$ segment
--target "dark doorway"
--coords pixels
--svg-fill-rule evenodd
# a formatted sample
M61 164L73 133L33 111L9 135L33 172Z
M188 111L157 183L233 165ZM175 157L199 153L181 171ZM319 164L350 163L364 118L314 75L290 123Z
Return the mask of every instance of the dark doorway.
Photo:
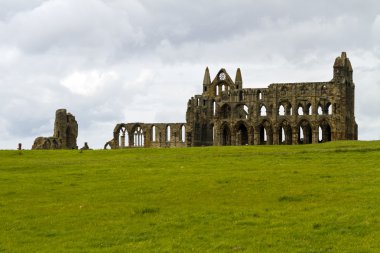
M312 142L312 131L311 126L309 122L305 120L304 120L300 122L298 133L298 143L301 144L311 144Z
M222 128L221 134L222 133L221 139L222 141L222 145L225 146L231 145L231 133L229 127L226 125L225 124Z
M247 145L248 143L248 131L245 125L244 124L240 124L239 128L238 126L236 137L237 135L237 144L240 145Z

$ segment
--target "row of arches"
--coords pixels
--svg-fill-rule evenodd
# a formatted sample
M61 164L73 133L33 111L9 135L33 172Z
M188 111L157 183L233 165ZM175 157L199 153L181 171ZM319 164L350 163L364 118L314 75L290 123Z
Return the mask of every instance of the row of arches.
M307 85L303 85L303 86L297 89L298 94L301 95L309 95L310 93L314 93L319 90L320 92L320 94L327 94L328 92L328 88L326 84L321 85L323 86L318 86L320 87L316 89L318 90L310 89ZM286 86L282 86L280 89L280 96L288 96L289 94L289 90ZM290 92L291 92L291 88L289 87L290 88Z
M332 115L333 113L333 107L331 102L326 102L328 103L319 103L317 106L316 114L319 115ZM313 115L313 108L311 103L299 103L296 110L296 114L301 116L304 115ZM288 116L293 114L292 105L288 102L284 102L282 103L281 103L278 109L278 115L283 116Z
M280 144L280 145L303 144L309 144L313 143L314 138L313 134L318 134L317 138L318 142L327 142L332 140L331 125L325 120L321 121L318 125L314 126L307 120L302 119L297 126L293 126L285 120L275 129L274 129L269 121L265 120L262 123L255 127L249 127L243 122L237 123L232 129L229 124L225 123L220 127L220 136L219 143L224 146L231 145L251 145L255 144L262 145ZM277 143L274 143L274 135L277 135ZM233 136L232 131L236 131Z
M179 138L179 141L183 143L185 142L186 128L184 124L182 124L179 129L179 136L177 136L177 131L172 132L172 125L166 125L163 132L161 127L157 127L156 125L152 125L150 128L144 127L138 125L134 126L129 133L126 126L121 126L118 131L117 134L118 143L120 148L131 147L144 147L146 143L147 131L150 131L149 137L150 142L171 142L172 138L177 139Z
M249 108L246 104L239 104L235 107L235 111L234 115L238 118L243 119L248 119L249 115L250 115ZM318 104L316 112L317 115L333 115L333 106L330 102L325 104ZM299 104L294 114L301 116L306 115L313 115L313 108L310 103L305 105ZM278 116L293 116L293 111L290 103L284 103L279 105L278 112ZM223 119L227 119L232 117L233 111L229 104L225 104L221 106L219 113L219 117ZM270 116L266 105L260 104L258 115L261 116ZM215 101L213 101L212 106L212 110L213 116L217 116L217 106Z
M215 85L214 95L218 96L225 92L229 92L227 93L230 94L230 84L228 84L225 82L219 82L219 83ZM263 98L263 93L261 90L257 90L254 92L256 96L257 101L258 100L262 100ZM243 89L239 94L240 100L242 100L243 99L245 95ZM237 84L236 89L239 89L239 87Z

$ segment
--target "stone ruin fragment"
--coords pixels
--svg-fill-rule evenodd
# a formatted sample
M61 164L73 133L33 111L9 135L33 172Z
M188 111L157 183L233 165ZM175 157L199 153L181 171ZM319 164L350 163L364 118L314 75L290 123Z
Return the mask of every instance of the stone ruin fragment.
M52 137L38 137L36 138L32 147L33 150L44 149L78 149L77 142L78 130L78 126L77 122L74 117L71 113L67 113L66 109L57 109L54 126L54 132Z

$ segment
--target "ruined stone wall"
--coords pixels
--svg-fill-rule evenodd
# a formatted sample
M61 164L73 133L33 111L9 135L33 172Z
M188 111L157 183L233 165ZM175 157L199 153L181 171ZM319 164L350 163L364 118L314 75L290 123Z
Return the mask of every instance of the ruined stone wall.
M77 149L78 124L77 123L74 116L66 111L66 109L60 109L56 111L56 113L54 127L54 132L53 137L57 138L61 144L62 148L71 149Z
M73 115L69 113L67 113L66 109L59 109L56 111L54 127L54 132L52 137L37 137L34 142L32 149L77 149L78 124Z
M202 95L197 95L189 100L186 117L187 125L188 144L192 146L211 145L245 145L268 144L303 144L323 142L335 140L357 140L357 127L354 114L354 94L355 86L352 79L352 69L351 64L345 52L334 62L333 80L326 82L292 83L280 83L272 84L266 88L244 89L240 69L237 70L235 83L224 69L220 70L212 83L207 68L205 74Z
M150 147L160 148L167 147L165 148L176 147L186 147L185 133L186 133L185 123L122 123L116 125L113 134L114 138L110 141L106 143L104 148L110 148L114 149L121 148Z
M355 87L352 76L353 72L348 56L344 52L334 61L332 81L323 82L291 83L281 83L271 84L266 88L243 88L243 81L240 69L236 72L235 82L224 68L220 70L212 82L208 68L206 68L203 84L203 91L201 95L196 95L187 102L186 123L180 123L166 124L162 123L152 124L137 123L119 124L114 129L114 138L104 145L113 148L136 147L181 147L221 145L242 145L305 144L339 140L358 140L358 130L354 113ZM168 136L168 126L171 130Z

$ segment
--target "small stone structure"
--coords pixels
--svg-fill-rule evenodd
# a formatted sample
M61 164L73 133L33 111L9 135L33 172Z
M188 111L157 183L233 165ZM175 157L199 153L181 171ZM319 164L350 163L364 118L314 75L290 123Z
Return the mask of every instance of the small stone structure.
M355 121L354 109L355 95L355 86L353 80L353 71L350 61L345 52L336 58L333 67L333 77L331 81L325 82L291 83L279 83L271 84L266 88L243 88L243 81L240 69L237 70L234 82L224 68L219 71L213 81L211 81L209 69L206 68L203 84L203 94L192 97L187 103L186 123L152 123L148 124L140 123L121 123L116 125L113 132L113 139L105 144L105 148L109 147L113 149L131 147L175 147L241 145L305 144L341 140L358 140L358 127Z
M87 142L85 142L84 145L80 150L91 150L89 147Z
M37 137L34 142L32 149L78 149L77 142L78 130L78 126L77 122L72 114L67 113L66 109L60 109L56 111L54 127L54 133L52 137Z

